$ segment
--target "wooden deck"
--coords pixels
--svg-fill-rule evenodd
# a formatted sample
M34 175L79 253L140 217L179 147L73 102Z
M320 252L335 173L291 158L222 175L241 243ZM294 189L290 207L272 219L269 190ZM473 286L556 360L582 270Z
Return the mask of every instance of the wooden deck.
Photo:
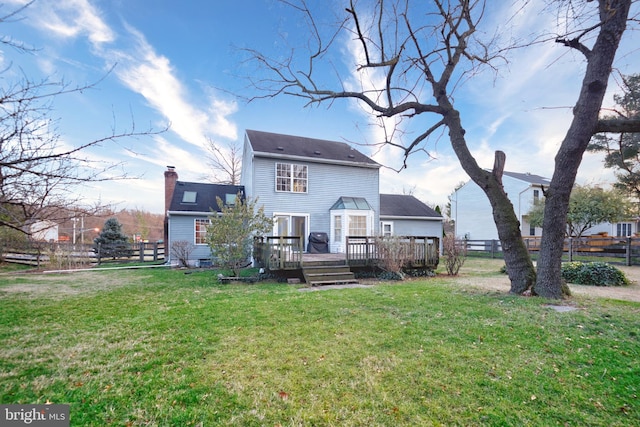
M346 263L346 253L303 253L302 258L302 263L325 262L343 261Z
M300 269L309 264L326 263L343 263L347 265L361 267L378 265L389 251L385 249L384 238L373 236L360 236L346 237L346 253L305 253L301 243L302 239L296 236L268 236L257 238L254 244L254 259L262 266L271 270L291 270ZM439 261L439 237L407 236L397 238L395 251L400 251L406 260L406 264L412 268L436 268Z

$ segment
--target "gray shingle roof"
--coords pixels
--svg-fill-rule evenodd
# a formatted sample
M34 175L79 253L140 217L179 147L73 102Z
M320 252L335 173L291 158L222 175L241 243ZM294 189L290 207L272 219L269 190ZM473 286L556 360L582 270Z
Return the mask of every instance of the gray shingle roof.
M303 137L279 134L253 130L247 130L246 133L249 141L255 153L265 155L269 157L296 158L305 158L311 161L317 161L337 163L356 164L363 166L374 167L381 167L378 163L353 148L347 144L342 142L332 141Z
M402 195L380 194L380 216L413 217L441 217L443 216L413 196L409 195Z
M177 181L170 204L169 211L178 212L209 212L213 209L219 212L216 197L220 197L224 201L227 194L237 194L239 191L244 198L244 186L218 184L200 183ZM184 192L195 192L195 202L184 202Z
M538 185L542 185L546 186L550 185L550 180L541 176L529 173L520 173L503 171L503 175L511 177L531 184Z

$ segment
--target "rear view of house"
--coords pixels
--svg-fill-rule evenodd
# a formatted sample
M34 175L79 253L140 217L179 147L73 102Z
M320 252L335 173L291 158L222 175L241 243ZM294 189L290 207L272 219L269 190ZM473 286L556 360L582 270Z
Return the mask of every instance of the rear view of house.
M331 252L344 252L346 236L369 236L377 234L380 217L379 172L380 165L345 143L251 130L247 130L244 144L242 174L242 182L248 197L259 198L259 205L264 206L265 214L274 217L273 236L298 236L302 238L302 248L306 247L309 234L319 232L329 236L329 248Z

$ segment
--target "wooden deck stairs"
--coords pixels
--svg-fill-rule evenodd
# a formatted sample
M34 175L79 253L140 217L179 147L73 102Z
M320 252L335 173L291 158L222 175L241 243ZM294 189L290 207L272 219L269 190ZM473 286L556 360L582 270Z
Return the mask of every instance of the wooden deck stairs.
M357 284L358 282L350 268L345 261L333 261L329 262L308 262L303 265L303 275L306 282L309 286L331 285L338 284Z

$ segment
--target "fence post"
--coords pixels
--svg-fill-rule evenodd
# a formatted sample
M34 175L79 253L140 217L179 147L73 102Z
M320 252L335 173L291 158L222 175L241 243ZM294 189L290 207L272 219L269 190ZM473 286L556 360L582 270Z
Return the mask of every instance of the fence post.
M145 258L145 244L144 242L140 242L139 245L139 258L140 262L144 262Z
M626 240L626 251L625 255L626 257L626 264L627 266L631 266L631 238L629 235Z
M96 251L97 261L98 265L101 265L101 249L102 243L98 243L97 246L97 253Z
M569 258L569 262L573 262L573 239L574 238L570 237L568 239L568 246Z
M158 261L158 243L157 241L153 243L153 258L154 262L157 261Z

